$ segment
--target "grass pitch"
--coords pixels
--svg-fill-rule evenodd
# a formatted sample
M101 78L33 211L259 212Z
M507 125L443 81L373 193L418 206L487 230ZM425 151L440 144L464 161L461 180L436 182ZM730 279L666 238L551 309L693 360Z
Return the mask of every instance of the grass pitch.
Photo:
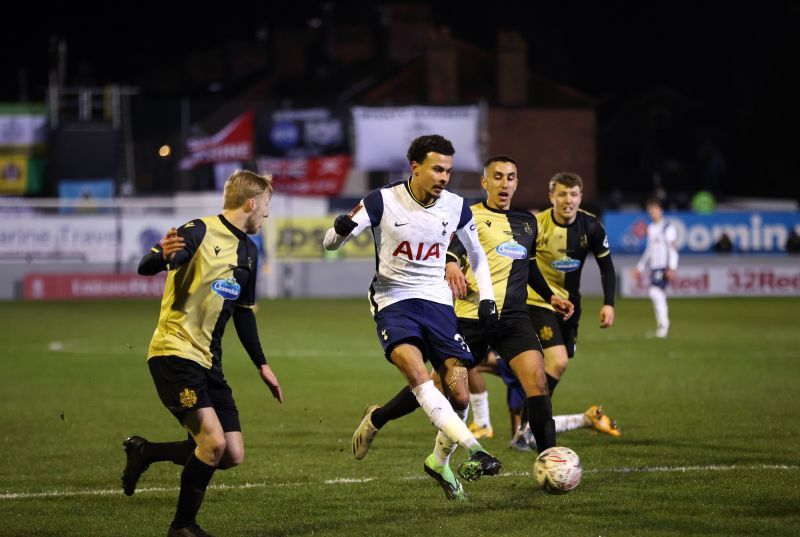
M242 467L216 473L198 520L215 535L605 535L797 535L800 527L800 333L797 322L800 299L671 300L672 332L667 340L645 339L654 322L649 300L620 300L615 327L600 331L596 317L600 302L585 300L577 355L554 397L555 413L579 413L598 401L619 422L624 436L617 439L584 430L561 434L558 441L579 453L584 467L583 484L573 493L553 497L535 488L531 470L534 455L507 450L509 436L504 387L498 379L488 378L495 438L483 443L504 462L505 475L464 485L471 500L466 504L447 503L439 487L422 472L422 462L433 446L434 431L421 411L384 427L364 461L353 460L349 440L367 403L383 403L403 385L399 373L383 359L365 300L283 300L262 302L257 316L264 348L283 386L286 402L280 406L272 399L241 348L231 322L224 346L225 370L240 409L247 455ZM0 386L0 535L164 535L176 503L180 468L167 462L154 465L144 474L134 497L124 497L118 483L124 461L121 441L132 432L160 442L183 438L181 429L159 402L143 358L158 314L157 300L41 303L0 302L0 359L4 376ZM453 458L456 465L466 457L460 449Z

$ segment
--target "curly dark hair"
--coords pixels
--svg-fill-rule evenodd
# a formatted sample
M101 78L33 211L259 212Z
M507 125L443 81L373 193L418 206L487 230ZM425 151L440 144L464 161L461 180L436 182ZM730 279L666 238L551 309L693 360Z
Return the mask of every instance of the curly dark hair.
M455 154L455 150L451 142L445 138L439 135L423 135L413 140L408 148L407 156L409 163L416 162L420 165L430 152L441 154L447 156L451 156Z

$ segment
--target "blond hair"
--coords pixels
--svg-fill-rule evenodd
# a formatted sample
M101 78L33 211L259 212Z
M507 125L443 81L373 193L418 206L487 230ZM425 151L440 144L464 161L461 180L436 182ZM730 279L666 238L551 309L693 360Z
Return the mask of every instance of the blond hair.
M581 192L583 191L583 182L580 176L574 173L566 172L561 172L554 175L549 182L549 190L551 193L555 191L556 184L561 184L568 188L578 186Z
M260 195L265 192L271 196L273 190L272 181L272 176L267 174L263 175L259 175L253 172L244 170L236 170L226 181L224 187L224 209L235 209L239 208L249 199Z

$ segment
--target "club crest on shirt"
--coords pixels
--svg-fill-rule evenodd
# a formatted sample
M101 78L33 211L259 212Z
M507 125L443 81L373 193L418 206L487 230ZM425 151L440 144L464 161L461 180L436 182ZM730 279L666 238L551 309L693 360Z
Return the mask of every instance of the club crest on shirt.
M528 252L526 248L512 239L497 246L494 250L499 254L516 260L527 258Z
M527 222L524 222L523 225L523 229L525 234L528 235L532 234L532 229L531 225Z
M213 282L211 286L213 291L226 300L234 300L238 298L241 291L241 287L235 279L232 277L227 279L220 279Z
M185 408L192 408L197 402L197 396L195 391L188 388L186 388L179 394L179 398L181 406Z
M581 265L581 260L573 259L565 255L565 256L560 259L550 262L551 267L558 271L565 272L571 272L578 269Z

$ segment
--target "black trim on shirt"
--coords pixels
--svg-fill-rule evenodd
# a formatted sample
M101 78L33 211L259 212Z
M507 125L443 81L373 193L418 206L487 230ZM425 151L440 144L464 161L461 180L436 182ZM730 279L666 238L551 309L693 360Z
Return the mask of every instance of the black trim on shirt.
M244 239L247 235L247 233L236 227L221 214L219 214L218 217L225 227L231 231L236 237L240 239Z

